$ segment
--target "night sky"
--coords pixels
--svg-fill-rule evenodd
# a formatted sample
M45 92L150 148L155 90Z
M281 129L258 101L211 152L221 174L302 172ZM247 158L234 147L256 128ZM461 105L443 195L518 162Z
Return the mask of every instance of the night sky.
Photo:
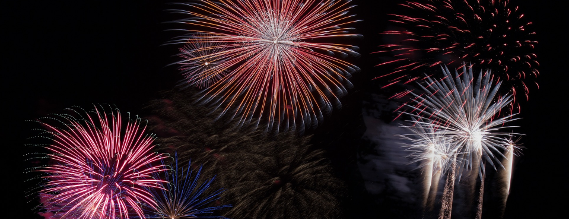
M10 185L3 188L10 193L4 195L4 203L10 202L10 208L5 208L4 213L19 215L18 218L38 218L26 203L23 192L26 188L22 182L28 177L22 173L25 165L22 154L30 151L23 146L27 137L32 137L34 125L24 120L31 120L54 113L62 113L64 108L75 106L90 108L94 102L114 104L123 112L130 112L143 116L149 113L144 107L151 100L160 97L159 91L173 89L181 77L176 67L166 66L176 61L177 46L162 45L182 32L168 31L182 26L165 22L183 17L169 13L167 9L179 7L162 1L63 1L18 1L14 3L0 2L2 21L2 57L1 72L3 116L8 123L4 125L2 137L9 139L4 144L3 165L8 171L1 176ZM529 21L533 21L539 43L535 52L538 56L540 75L537 80L541 89L530 89L530 102L522 102L518 133L524 133L522 143L525 148L516 162L505 218L560 218L567 211L569 192L567 156L568 152L567 135L569 119L565 116L568 104L564 102L568 93L567 54L569 48L566 31L569 26L566 9L560 1L511 0L511 4L519 5ZM360 47L361 57L349 59L362 69L351 78L354 87L341 99L343 106L324 119L324 123L308 133L314 134L313 143L329 150L335 167L350 187L352 201L346 208L347 218L392 218L406 215L397 213L398 206L389 204L390 194L368 195L362 174L357 171L358 154L361 150L362 136L370 134L361 108L372 94L382 94L378 82L370 80L381 74L380 68L373 66L380 62L379 56L370 53L377 51L382 39L379 33L386 29L388 16L399 1L363 0L352 0L358 7L351 11L364 21L356 25L356 32L365 36L360 39L354 39L352 43Z

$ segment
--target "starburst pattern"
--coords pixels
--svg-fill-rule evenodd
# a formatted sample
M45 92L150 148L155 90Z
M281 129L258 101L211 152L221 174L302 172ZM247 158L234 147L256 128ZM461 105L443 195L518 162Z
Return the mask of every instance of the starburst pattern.
M389 42L379 47L383 49L377 52L392 57L378 65L394 66L394 70L376 78L390 78L386 86L398 83L408 83L412 81L423 79L422 73L436 74L436 69L431 68L444 64L450 67L460 69L463 61L470 62L484 69L493 69L496 79L508 84L502 88L512 93L515 103L517 96L524 95L527 100L530 87L534 82L527 83L539 74L537 56L533 51L537 43L533 38L535 33L531 29L532 22L526 21L523 14L507 0L427 0L423 1L408 1L402 4L404 11L399 14L393 14L392 23L405 29L394 29L383 32Z
M49 151L49 164L38 169L46 174L43 178L47 181L40 192L48 200L44 200L44 209L62 218L77 218L81 219L102 218L128 218L133 215L143 218L144 213L141 206L157 206L147 188L162 189L163 180L153 178L152 175L167 170L163 165L151 165L162 160L164 155L152 153L154 137L144 135L145 127L141 126L139 118L129 121L124 128L122 116L118 110L113 110L110 116L100 109L95 107L94 117L87 112L86 116L76 117L69 114L59 115L55 120L63 127L45 122L39 122L46 127L45 135L54 141L45 148ZM81 115L77 110L73 110L74 114Z
M252 122L258 125L262 123L266 124L268 130L276 130L292 128L301 130L310 125L317 125L324 112L328 112L335 106L340 106L339 97L347 92L344 85L351 86L348 77L359 68L332 55L336 53L345 56L349 54L357 55L355 46L327 42L333 38L359 36L348 32L354 29L347 26L356 22L348 12L353 6L347 1L325 0L321 1L311 0L265 0L221 1L202 0L197 3L187 4L191 9L177 11L192 17L181 22L202 30L190 29L191 33L207 33L208 37L202 37L199 41L213 44L208 48L221 51L206 55L212 60L225 60L219 66L219 71L209 71L206 76L198 76L197 78L212 78L220 76L222 78L204 90L202 102L209 103L222 109L221 114L227 114L237 118L241 124ZM183 37L175 42L192 43ZM226 72L221 76L216 72ZM198 57L191 60L202 59Z

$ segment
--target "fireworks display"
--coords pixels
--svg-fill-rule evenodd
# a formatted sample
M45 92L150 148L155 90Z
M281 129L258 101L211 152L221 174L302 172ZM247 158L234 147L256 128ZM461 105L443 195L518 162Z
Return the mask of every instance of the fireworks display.
M60 119L55 119L59 125L55 125L45 122L41 122L47 129L44 134L51 136L53 143L45 147L48 151L49 164L40 168L39 171L45 173L43 178L47 181L39 193L45 196L44 206L45 210L63 218L128 218L132 216L144 217L142 206L157 206L148 188L162 189L163 180L153 178L152 175L166 170L165 166L158 164L165 156L152 152L154 137L144 135L145 127L141 126L139 118L129 121L124 127L122 116L118 110L108 114L95 107L94 116L87 114L77 118L70 115L59 115ZM74 110L75 114L81 114Z
M5 212L20 214L15 218L58 219L313 218L555 218L564 203L557 198L566 189L556 181L566 178L560 170L566 162L562 148L566 125L563 102L568 74L560 72L563 56L550 51L567 52L563 31L566 20L551 15L563 15L562 1L462 0L403 0L399 1L343 0L187 0L175 3L155 1L89 4L66 1L19 5L19 0L5 7L21 17L13 27L26 26L26 32L17 29L5 31L15 48L8 62L6 83L18 85L6 96L16 104L5 104L19 124L4 125L19 142L5 141L9 148L18 146L19 155L6 150L5 157L13 159L5 169L18 171L23 179L12 179L17 173L5 173L7 180L25 188L5 197L11 203L19 203L22 208ZM530 148L528 156L519 158L523 144Z
M213 212L224 208L231 207L231 205L222 205L211 207L205 207L209 204L219 199L219 195L224 191L220 189L214 192L206 193L215 178L215 177L200 183L199 181L202 167L200 166L197 172L191 171L191 162L189 162L186 170L183 168L178 169L178 161L177 156L175 156L173 173L167 173L166 177L170 182L167 184L166 189L159 192L151 191L154 195L157 205L155 214L150 215L146 218L169 218L173 219L186 218L223 218L225 217L211 215Z
M219 1L204 0L186 5L191 9L176 11L190 16L190 18L178 21L198 29L188 29L194 38L180 37L176 43L193 44L188 51L193 55L183 56L187 63L198 63L208 60L216 61L216 69L203 71L185 71L189 83L194 84L206 79L221 78L203 91L203 97L201 101L222 109L220 114L237 118L240 123L266 124L268 130L293 129L303 130L306 126L317 125L323 112L330 112L335 105L340 106L339 97L347 92L344 85L352 86L348 79L352 73L358 70L356 66L332 55L338 54L344 57L348 55L359 55L354 51L358 47L327 41L337 38L359 36L349 32L353 29L348 26L358 21L348 12L353 6L347 1L326 0L322 1L308 0L263 0Z
M389 77L387 86L398 83L407 83L423 78L423 73L436 74L436 69L431 69L443 64L453 68L461 68L464 62L469 62L485 69L492 69L496 79L508 85L503 88L513 94L514 101L522 95L527 100L530 87L539 87L531 79L535 78L540 73L537 69L539 65L534 49L537 43L534 39L535 32L531 31L532 22L528 22L520 11L507 0L427 0L423 1L408 1L402 4L406 12L402 14L392 14L392 23L403 28L385 31L384 34L388 40L386 44L379 46L383 49L378 52L391 57L378 65L393 66L393 71L383 74L377 78Z

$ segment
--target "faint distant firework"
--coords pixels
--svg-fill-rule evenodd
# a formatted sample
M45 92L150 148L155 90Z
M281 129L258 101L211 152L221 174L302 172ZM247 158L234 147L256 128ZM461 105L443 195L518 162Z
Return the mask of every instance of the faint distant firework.
M339 213L339 192L343 187L342 181L334 177L331 165L324 155L322 150L314 149L308 143L309 137L300 138L283 133L274 136L246 127L237 129L224 121L215 120L216 113L203 106L186 104L193 101L195 97L192 92L179 92L173 91L166 94L167 99L157 100L150 105L156 110L156 117L151 118L151 126L153 130L163 130L165 133L156 133L161 137L157 140L161 146L160 150L172 152L178 151L181 161L192 159L192 163L204 163L203 174L217 174L216 181L212 188L226 188L220 202L233 204L232 208L222 210L222 215L231 218L331 218Z
M219 111L213 111L209 108L198 104L190 104L196 101L196 91L192 89L188 89L183 92L176 90L170 91L164 94L164 98L155 100L150 103L149 108L154 112L154 116L149 117L149 128L160 137L156 140L159 151L172 154L176 152L181 162L187 162L190 160L205 166L206 172L212 169L216 170L224 168L227 163L226 157L231 154L239 152L243 147L264 147L264 143L257 139L262 139L262 133L255 131L248 127L243 127L239 129L235 129L235 122L222 121L217 119Z
M539 74L537 56L533 51L537 43L534 39L535 32L531 30L532 22L528 22L519 10L507 0L424 0L420 1L407 1L401 4L403 10L398 14L392 14L392 24L398 27L384 32L387 43L380 46L381 50L377 52L391 58L378 65L392 66L393 70L378 77L387 79L385 87L399 83L406 83L424 79L423 73L436 74L434 67L445 65L458 69L464 66L463 62L471 63L485 69L492 69L496 80L504 82L507 86L503 86L504 92L512 92L513 102L522 94L527 100L530 86L538 87L537 83L532 80Z
M187 39L187 43L180 49L179 57L183 59L175 64L180 64L179 70L182 71L184 78L182 84L186 86L195 86L199 88L206 88L217 81L223 78L226 72L224 64L228 62L227 58L216 54L223 51L222 50L218 43L211 42L211 36L201 34L197 34Z
M309 137L299 138L289 134L282 133L275 139L264 139L266 147L251 147L243 148L241 152L228 157L232 165L227 167L226 171L219 173L224 175L227 190L224 195L228 202L236 204L224 215L230 218L272 218L276 219L291 218L337 218L341 212L339 197L342 193L343 183L334 176L330 162L325 158L323 150L313 149L308 143Z
M46 180L39 192L42 196L43 207L46 211L45 215L53 215L59 218L77 218L81 219L102 218L128 218L132 216L144 217L142 206L157 206L148 189L162 189L163 180L152 178L153 174L166 171L165 166L159 164L165 156L152 152L154 138L145 134L145 127L141 125L141 118L129 119L124 127L122 117L118 109L112 109L110 113L105 112L102 107L95 107L94 112L82 115L81 110L71 109L72 114L63 114L42 119L38 122L46 128L41 136L51 139L52 143L46 146L49 164L34 169L45 174L42 178ZM55 122L45 122L50 119Z
M207 192L216 176L204 181L199 178L202 171L202 165L195 173L192 169L191 160L186 168L178 168L178 159L176 154L174 161L173 168L173 172L166 172L166 178L170 182L165 186L166 190L150 190L156 200L157 206L153 213L146 218L167 218L171 219L192 218L226 218L221 216L212 215L214 212L232 206L230 205L221 205L210 207L207 206L219 199L220 194L224 191L221 189L211 192Z
M331 111L334 106L340 106L339 97L347 93L345 86L352 86L348 79L359 68L340 58L336 58L333 54L338 54L344 58L349 55L357 56L357 47L334 42L335 38L355 37L360 35L350 33L354 28L348 27L358 21L348 11L355 6L348 1L330 0L290 0L274 1L258 0L224 1L202 0L195 3L188 3L190 10L175 10L191 17L178 22L191 25L187 30L192 37L199 33L208 37L189 38L185 36L177 39L174 43L192 44L199 43L208 45L207 54L189 58L188 62L199 61L203 59L221 60L217 70L192 73L190 85L202 78L220 78L203 91L201 102L210 104L221 109L221 114L237 118L241 124L249 123L266 125L266 130L295 129L302 130L307 127L316 126L324 113Z

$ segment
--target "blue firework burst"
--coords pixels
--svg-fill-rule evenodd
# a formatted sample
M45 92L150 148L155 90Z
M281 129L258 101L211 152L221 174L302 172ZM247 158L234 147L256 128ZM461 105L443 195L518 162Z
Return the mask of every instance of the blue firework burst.
M219 199L224 190L222 189L212 192L207 192L216 176L205 180L200 180L203 165L198 167L197 172L192 169L190 160L187 167L178 168L178 159L176 153L174 160L173 170L165 176L169 182L165 187L167 191L157 191L153 192L157 206L147 218L167 218L171 219L194 218L224 218L226 217L213 215L214 211L220 210L224 208L233 207L230 205L223 205L211 206L210 204Z

